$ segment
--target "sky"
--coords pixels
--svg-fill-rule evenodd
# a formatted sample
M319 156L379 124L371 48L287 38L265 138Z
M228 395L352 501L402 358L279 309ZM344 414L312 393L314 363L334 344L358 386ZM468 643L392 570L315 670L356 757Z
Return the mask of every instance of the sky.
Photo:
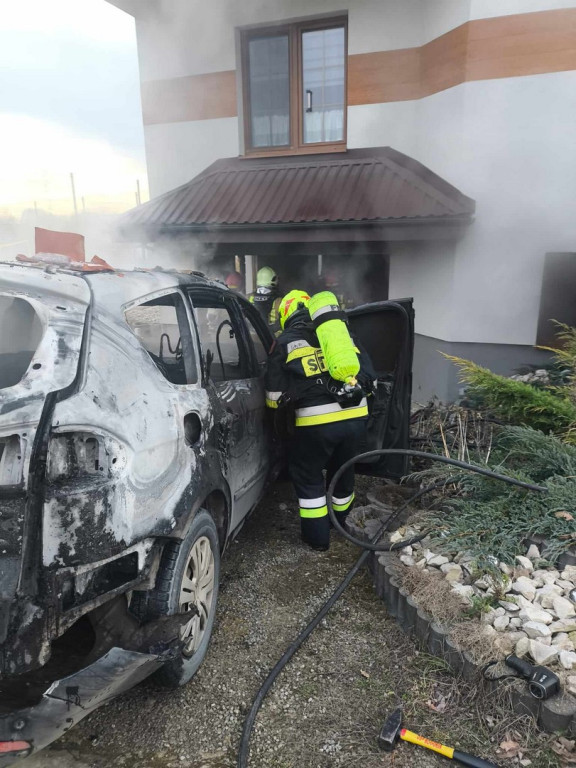
M87 208L125 209L135 204L136 179L140 181L143 199L148 199L134 18L103 0L0 0L0 184L0 213L17 214L34 205L55 213L68 213L73 211L70 172L74 174L79 209L83 198Z

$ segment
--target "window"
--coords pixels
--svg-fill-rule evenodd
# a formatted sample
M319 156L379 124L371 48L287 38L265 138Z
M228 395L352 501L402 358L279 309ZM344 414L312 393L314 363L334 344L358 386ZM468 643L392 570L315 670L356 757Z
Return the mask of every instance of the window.
M197 382L197 370L195 353L193 348L186 311L182 297L178 294L173 293L130 308L125 311L125 319L164 377L173 384L183 385Z
M222 300L194 295L193 300L205 370L214 383L232 380L247 378L249 366L246 353L240 337L240 333L236 319L227 306L223 305Z
M40 318L33 307L27 300L6 295L0 295L0 389L11 387L19 383L23 378L42 339L43 329Z
M273 153L332 151L345 148L346 118L346 19L340 18L302 22L270 28L244 30L241 35L244 102L245 144L247 153Z

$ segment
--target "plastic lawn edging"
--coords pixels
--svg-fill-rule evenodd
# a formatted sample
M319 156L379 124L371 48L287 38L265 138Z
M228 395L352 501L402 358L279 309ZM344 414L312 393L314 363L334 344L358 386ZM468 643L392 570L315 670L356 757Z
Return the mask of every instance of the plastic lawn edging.
M408 591L401 586L401 569L396 552L371 553L368 564L376 593L383 602L389 615L396 619L401 628L424 652L444 660L456 676L468 681L479 679L482 672L482 666L476 663L471 655L459 647L450 637L451 627L441 625L415 603ZM576 698L563 690L558 694L544 701L538 700L529 693L527 683L520 678L497 681L486 678L486 684L494 690L503 684L508 689L511 707L515 713L533 717L540 729L548 733L562 732L572 738L576 738ZM493 668L495 677L515 673L502 662ZM350 521L348 524L353 534L360 538L368 538L367 531ZM383 504L374 502L373 494L368 495L369 500L377 509L382 510ZM363 512L361 507L357 512Z

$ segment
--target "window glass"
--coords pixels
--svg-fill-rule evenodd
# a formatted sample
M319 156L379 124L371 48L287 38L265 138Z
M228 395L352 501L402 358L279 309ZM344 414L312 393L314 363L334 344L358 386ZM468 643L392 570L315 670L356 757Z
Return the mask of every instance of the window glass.
M252 147L263 147L284 146L290 144L290 67L288 34L250 39L248 47L251 138Z
M0 295L0 389L9 387L18 384L24 376L40 343L43 333L42 323L32 305L26 300L6 295Z
M163 375L173 384L182 385L197 382L196 360L190 341L187 316L182 297L178 294L170 294L126 310L125 315L126 321Z
M244 314L249 333L251 339L257 362L261 370L263 370L267 362L268 357L267 350L264 342L253 323L253 321L249 314L246 311Z
M197 324L205 367L210 373L210 378L215 382L245 378L247 369L246 362L242 349L236 322L226 306L202 306L202 300L194 298L194 302Z
M344 136L345 80L345 33L344 26L322 30L303 31L302 36L303 110L303 123L304 143L331 142L343 140Z

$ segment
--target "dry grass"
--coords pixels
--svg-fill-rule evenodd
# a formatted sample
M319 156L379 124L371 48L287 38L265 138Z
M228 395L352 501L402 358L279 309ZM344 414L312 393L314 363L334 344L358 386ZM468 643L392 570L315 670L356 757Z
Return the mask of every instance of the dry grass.
M403 567L400 573L400 578L402 585L410 594L416 603L428 614L433 617L434 621L442 625L450 625L463 619L463 606L461 600L452 592L450 583L445 580L440 572L436 573L426 572L414 567Z
M476 620L468 619L462 602L451 590L451 585L443 577L441 573L429 573L413 567L403 567L400 576L402 585L411 595L417 605L433 618L434 622L446 627L450 627L450 638L461 649L468 652L478 665L483 665L495 657L495 651L492 638L482 631L482 625Z
M464 461L470 462L472 458L480 457L487 463L492 449L494 423L486 419L485 414L475 410L455 405L443 405L432 402L418 410L412 416L411 438L421 450L439 453Z
M493 639L482 631L482 625L477 621L470 620L460 622L453 625L450 632L450 638L458 647L470 654L476 664L481 666L494 659L495 653Z

